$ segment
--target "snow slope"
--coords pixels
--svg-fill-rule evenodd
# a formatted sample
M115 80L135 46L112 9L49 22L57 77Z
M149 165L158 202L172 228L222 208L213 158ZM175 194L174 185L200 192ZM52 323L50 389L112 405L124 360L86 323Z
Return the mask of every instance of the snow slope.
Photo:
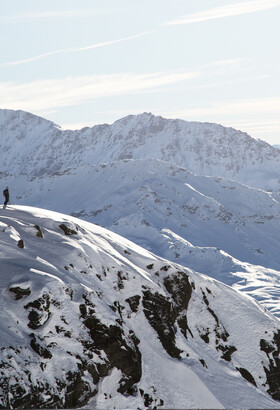
M235 286L253 296L276 315L280 316L280 284L279 279L280 263L279 254L280 204L271 194L260 189L252 188L234 181L221 178L199 176L166 162L155 160L123 160L113 163L79 167L59 176L37 178L29 183L24 176L9 179L9 184L20 197L18 201L70 214L106 227L137 243L162 257L190 267L218 279L229 285Z
M161 258L110 231L79 219L41 209L21 206L11 206L0 212L0 302L1 406L13 408L66 407L88 406L101 409L149 407L166 408L279 408L280 393L279 360L280 339L279 321L252 299L213 279Z

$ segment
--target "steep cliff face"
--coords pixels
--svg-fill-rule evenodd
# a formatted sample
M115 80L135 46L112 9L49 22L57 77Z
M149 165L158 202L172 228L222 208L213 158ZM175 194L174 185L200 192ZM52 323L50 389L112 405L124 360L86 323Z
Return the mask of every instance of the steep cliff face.
M223 284L191 270L157 257L129 241L103 228L60 214L27 207L11 207L0 213L0 249L1 261L0 274L1 326L0 350L1 366L0 407L5 408L73 408L89 404L97 408L155 407L159 408L248 407L279 408L279 321L249 298L245 297Z

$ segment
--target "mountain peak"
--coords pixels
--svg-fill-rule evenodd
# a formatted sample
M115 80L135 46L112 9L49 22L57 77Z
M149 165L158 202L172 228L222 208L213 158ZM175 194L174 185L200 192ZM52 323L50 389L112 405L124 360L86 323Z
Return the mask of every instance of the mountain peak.
M28 112L21 110L0 109L0 123L3 127L3 122L5 125L10 122L14 125L17 123L22 123L22 128L30 123L34 125L43 124L47 124L50 126L59 127L58 125L44 118Z

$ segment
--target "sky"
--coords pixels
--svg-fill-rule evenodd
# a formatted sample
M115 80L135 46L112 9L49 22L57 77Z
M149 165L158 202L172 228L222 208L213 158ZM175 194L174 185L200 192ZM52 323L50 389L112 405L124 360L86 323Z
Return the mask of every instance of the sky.
M79 129L83 127L112 122L127 115L148 112L168 118L179 118L189 121L212 122L236 128L272 144L280 144L280 55L279 51L280 31L280 0L101 0L0 0L0 108L27 111L48 119L66 129Z

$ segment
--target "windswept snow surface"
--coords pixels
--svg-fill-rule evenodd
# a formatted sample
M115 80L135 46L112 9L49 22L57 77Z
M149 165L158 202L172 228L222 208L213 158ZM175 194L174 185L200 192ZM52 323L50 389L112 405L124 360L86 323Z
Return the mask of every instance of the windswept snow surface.
M99 409L156 407L161 408L279 408L279 401L274 400L268 393L280 401L280 395L279 364L279 321L252 299L213 279L158 257L137 245L110 231L82 220L46 210L21 206L10 206L0 212L0 277L1 317L0 326L1 384L0 404L9 408L40 407L73 407L85 405Z
M24 176L9 179L9 183L21 198L21 202L67 213L106 227L137 243L162 257L190 267L246 292L254 297L276 315L280 316L280 261L279 254L280 204L271 193L230 180L220 178L199 176L163 161L155 160L122 160L114 163L86 166L70 170L63 175L36 179L29 183Z

